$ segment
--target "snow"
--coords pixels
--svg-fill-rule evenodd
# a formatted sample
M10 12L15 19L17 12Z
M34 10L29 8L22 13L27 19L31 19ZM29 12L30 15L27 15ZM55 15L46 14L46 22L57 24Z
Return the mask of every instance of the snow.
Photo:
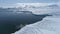
M36 8L38 7L32 8L20 8L22 7L18 8L17 9L16 13L19 9L19 11L29 11L33 13L34 14L40 15L43 14L47 14L55 12L60 11L60 8L56 8L52 7L53 8L42 7Z
M25 28L21 31L16 32L15 34L57 34L53 31L49 31L44 29L35 28L30 26L30 27Z
M17 6L14 6L18 9L16 10L23 11L30 11L34 14L40 15L41 14L48 14L54 12L60 11L60 7L59 3L19 3L15 4Z

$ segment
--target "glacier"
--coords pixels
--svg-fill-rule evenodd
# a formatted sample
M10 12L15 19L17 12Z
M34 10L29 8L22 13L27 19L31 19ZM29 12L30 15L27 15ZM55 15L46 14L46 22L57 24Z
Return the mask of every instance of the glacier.
M27 25L14 33L11 33L11 34L60 34L60 10L59 9L60 9L60 7L57 8L54 8L52 7L52 8L49 8L50 7L46 8L45 6L44 8L40 8L35 10L35 9L31 8L31 9L28 8L27 10L29 10L30 11L31 10L33 12L33 14L41 15L41 14L49 14L53 16L48 16L44 18L42 21L39 21L33 24L26 25ZM32 9L32 10L31 9Z

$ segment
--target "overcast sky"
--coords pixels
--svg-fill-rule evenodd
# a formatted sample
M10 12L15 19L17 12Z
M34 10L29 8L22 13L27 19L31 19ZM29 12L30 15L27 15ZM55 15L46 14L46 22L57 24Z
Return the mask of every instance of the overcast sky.
M0 0L0 6L5 6L14 4L19 3L51 3L55 2L55 3L60 1L60 0Z

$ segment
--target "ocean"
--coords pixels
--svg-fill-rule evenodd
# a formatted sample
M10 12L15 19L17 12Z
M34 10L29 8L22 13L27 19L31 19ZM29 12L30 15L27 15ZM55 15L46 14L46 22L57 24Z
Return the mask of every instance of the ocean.
M4 11L0 12L0 34L10 34L15 32L22 28L24 26L29 24L35 23L35 22L40 21L45 17L48 15L35 15L31 13L18 13L18 12L8 12L8 11L5 12ZM21 25L22 25L22 26ZM21 26L21 27L20 27Z

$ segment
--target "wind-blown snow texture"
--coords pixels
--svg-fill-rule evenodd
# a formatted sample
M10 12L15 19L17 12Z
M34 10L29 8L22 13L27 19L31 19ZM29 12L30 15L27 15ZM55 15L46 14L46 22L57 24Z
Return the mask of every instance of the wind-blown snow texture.
M20 30L15 32L15 33L12 34L60 34L60 9L59 11L60 8L56 8L58 9L54 8L53 9L51 8L47 8L49 9L45 8L41 10L41 8L40 10L41 12L39 13L39 12L35 14L39 14L43 13L41 14L50 14L54 16L49 16L45 17L42 21L37 22L33 24L27 25ZM53 5L49 6L50 7ZM39 10L39 9L36 9L38 10ZM33 11L33 13L34 13L34 12Z

